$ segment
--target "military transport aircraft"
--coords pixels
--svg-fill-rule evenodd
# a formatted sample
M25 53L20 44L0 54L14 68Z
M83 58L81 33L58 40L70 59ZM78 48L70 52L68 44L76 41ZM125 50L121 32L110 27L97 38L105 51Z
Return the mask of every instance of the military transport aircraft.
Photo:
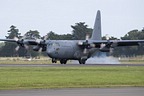
M93 31L92 36L90 39L89 36L86 36L86 40L46 40L46 38L42 40L43 39L23 39L25 38L19 39L0 39L0 41L15 42L19 45L18 46L16 49L18 49L20 46L25 47L29 45L33 45L34 46L33 49L35 51L46 51L47 55L51 58L52 58L52 63L56 63L59 60L61 64L66 64L68 60L78 60L80 64L85 64L87 59L88 59L94 55L97 50L104 52L110 52L112 48L120 46L137 46L144 42L144 40L101 40L101 15L99 10L98 9L96 17Z

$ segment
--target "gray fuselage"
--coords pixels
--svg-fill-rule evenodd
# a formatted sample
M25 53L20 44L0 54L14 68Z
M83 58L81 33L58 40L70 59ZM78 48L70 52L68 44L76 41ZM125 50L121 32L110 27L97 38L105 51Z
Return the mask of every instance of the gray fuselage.
M46 52L47 50L47 55L52 58L58 59L58 60L62 59L73 60L78 60L84 56L83 51L85 50L79 46L78 45L79 40L48 40L47 43L47 48ZM90 49L87 55L88 59L96 50L96 48L91 48L93 49Z

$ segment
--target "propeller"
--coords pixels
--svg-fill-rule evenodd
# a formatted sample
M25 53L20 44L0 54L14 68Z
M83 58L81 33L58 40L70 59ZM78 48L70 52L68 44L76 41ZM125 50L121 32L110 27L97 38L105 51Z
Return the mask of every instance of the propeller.
M84 43L85 47L83 53L86 54L88 53L89 41L88 43L89 37L88 33L86 36L86 41Z
M106 36L106 40L109 40L110 38L108 34L106 34L105 38Z
M26 54L25 52L26 56L25 54L26 58L27 56L32 56L30 54L29 47L24 40L25 40L26 36L27 35L25 35L20 38L20 39L16 37L14 37L14 39L18 45L17 46L15 49L15 50L17 53L21 46L22 47L25 49L26 49ZM28 57L28 58L29 58L30 57Z
M14 40L17 42L18 46L14 49L17 51L21 48L19 47L24 47L27 51L29 48L30 47L26 44L24 44L24 39L26 38L25 34L21 39L19 39L16 37L14 37Z
M112 53L113 51L113 47L117 44L115 44L111 42L110 43L110 38L107 33L106 36L105 35L107 42L108 43L103 44L105 43L100 44L100 51L104 52L108 52Z
M36 39L36 41L38 44L36 47L35 45L36 51L33 46L33 48L36 52L37 50L39 54L39 59L41 55L42 50L43 51L46 50L45 43L48 37L48 35L46 35L42 38L44 39Z
M15 49L16 52L19 50L20 46L17 46Z
M14 37L14 39L17 43L18 45L15 49L16 53L20 48L20 41L19 43L20 40L16 37Z
M45 43L48 37L48 35L47 35L42 38L44 39L36 39L37 44L38 44L35 48L34 50L39 52L40 54L44 49L45 51L44 47L45 49Z
M89 37L90 37L88 33L86 36L86 38L84 42L80 41L79 40L78 45L79 45L84 47L83 54L86 55L88 54L88 49L93 48L95 48L95 44L89 43Z

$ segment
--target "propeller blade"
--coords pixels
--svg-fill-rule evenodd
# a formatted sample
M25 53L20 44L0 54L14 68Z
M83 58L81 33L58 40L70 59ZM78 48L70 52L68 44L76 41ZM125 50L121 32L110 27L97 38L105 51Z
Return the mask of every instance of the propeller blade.
M104 48L106 45L107 44L102 44L104 43L100 44L100 49Z
M45 35L44 38L44 40L47 40L48 36L49 35Z
M79 41L78 42L77 44L79 45L83 45L83 42Z
M94 44L90 44L91 49L92 48L95 48L97 46Z
M41 41L41 39L36 39L36 41L39 45Z
M87 49L85 48L83 52L85 54L87 54Z
M89 35L87 33L86 38L86 40L89 40Z
M14 49L17 51L19 50L20 46L18 46Z
M106 40L109 40L110 38L108 34L106 34Z
M30 47L26 44L24 44L24 47L27 51L29 48Z
M40 47L38 51L40 54L42 51L42 47Z
M25 33L24 36L22 36L21 40L26 38L27 37Z
M14 40L16 41L20 40L16 37L14 37Z
M110 54L112 54L114 49L112 48L110 48Z
M88 46L89 35L87 33L86 38L85 45L86 43L86 45L84 49L83 53L85 56L88 52L88 48L89 44Z

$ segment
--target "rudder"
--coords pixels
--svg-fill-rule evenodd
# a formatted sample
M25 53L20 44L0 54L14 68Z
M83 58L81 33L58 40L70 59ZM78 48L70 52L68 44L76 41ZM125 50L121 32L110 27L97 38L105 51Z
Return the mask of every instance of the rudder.
M101 17L100 10L98 10L97 13L94 26L92 34L91 40L101 40L102 36L101 38Z

